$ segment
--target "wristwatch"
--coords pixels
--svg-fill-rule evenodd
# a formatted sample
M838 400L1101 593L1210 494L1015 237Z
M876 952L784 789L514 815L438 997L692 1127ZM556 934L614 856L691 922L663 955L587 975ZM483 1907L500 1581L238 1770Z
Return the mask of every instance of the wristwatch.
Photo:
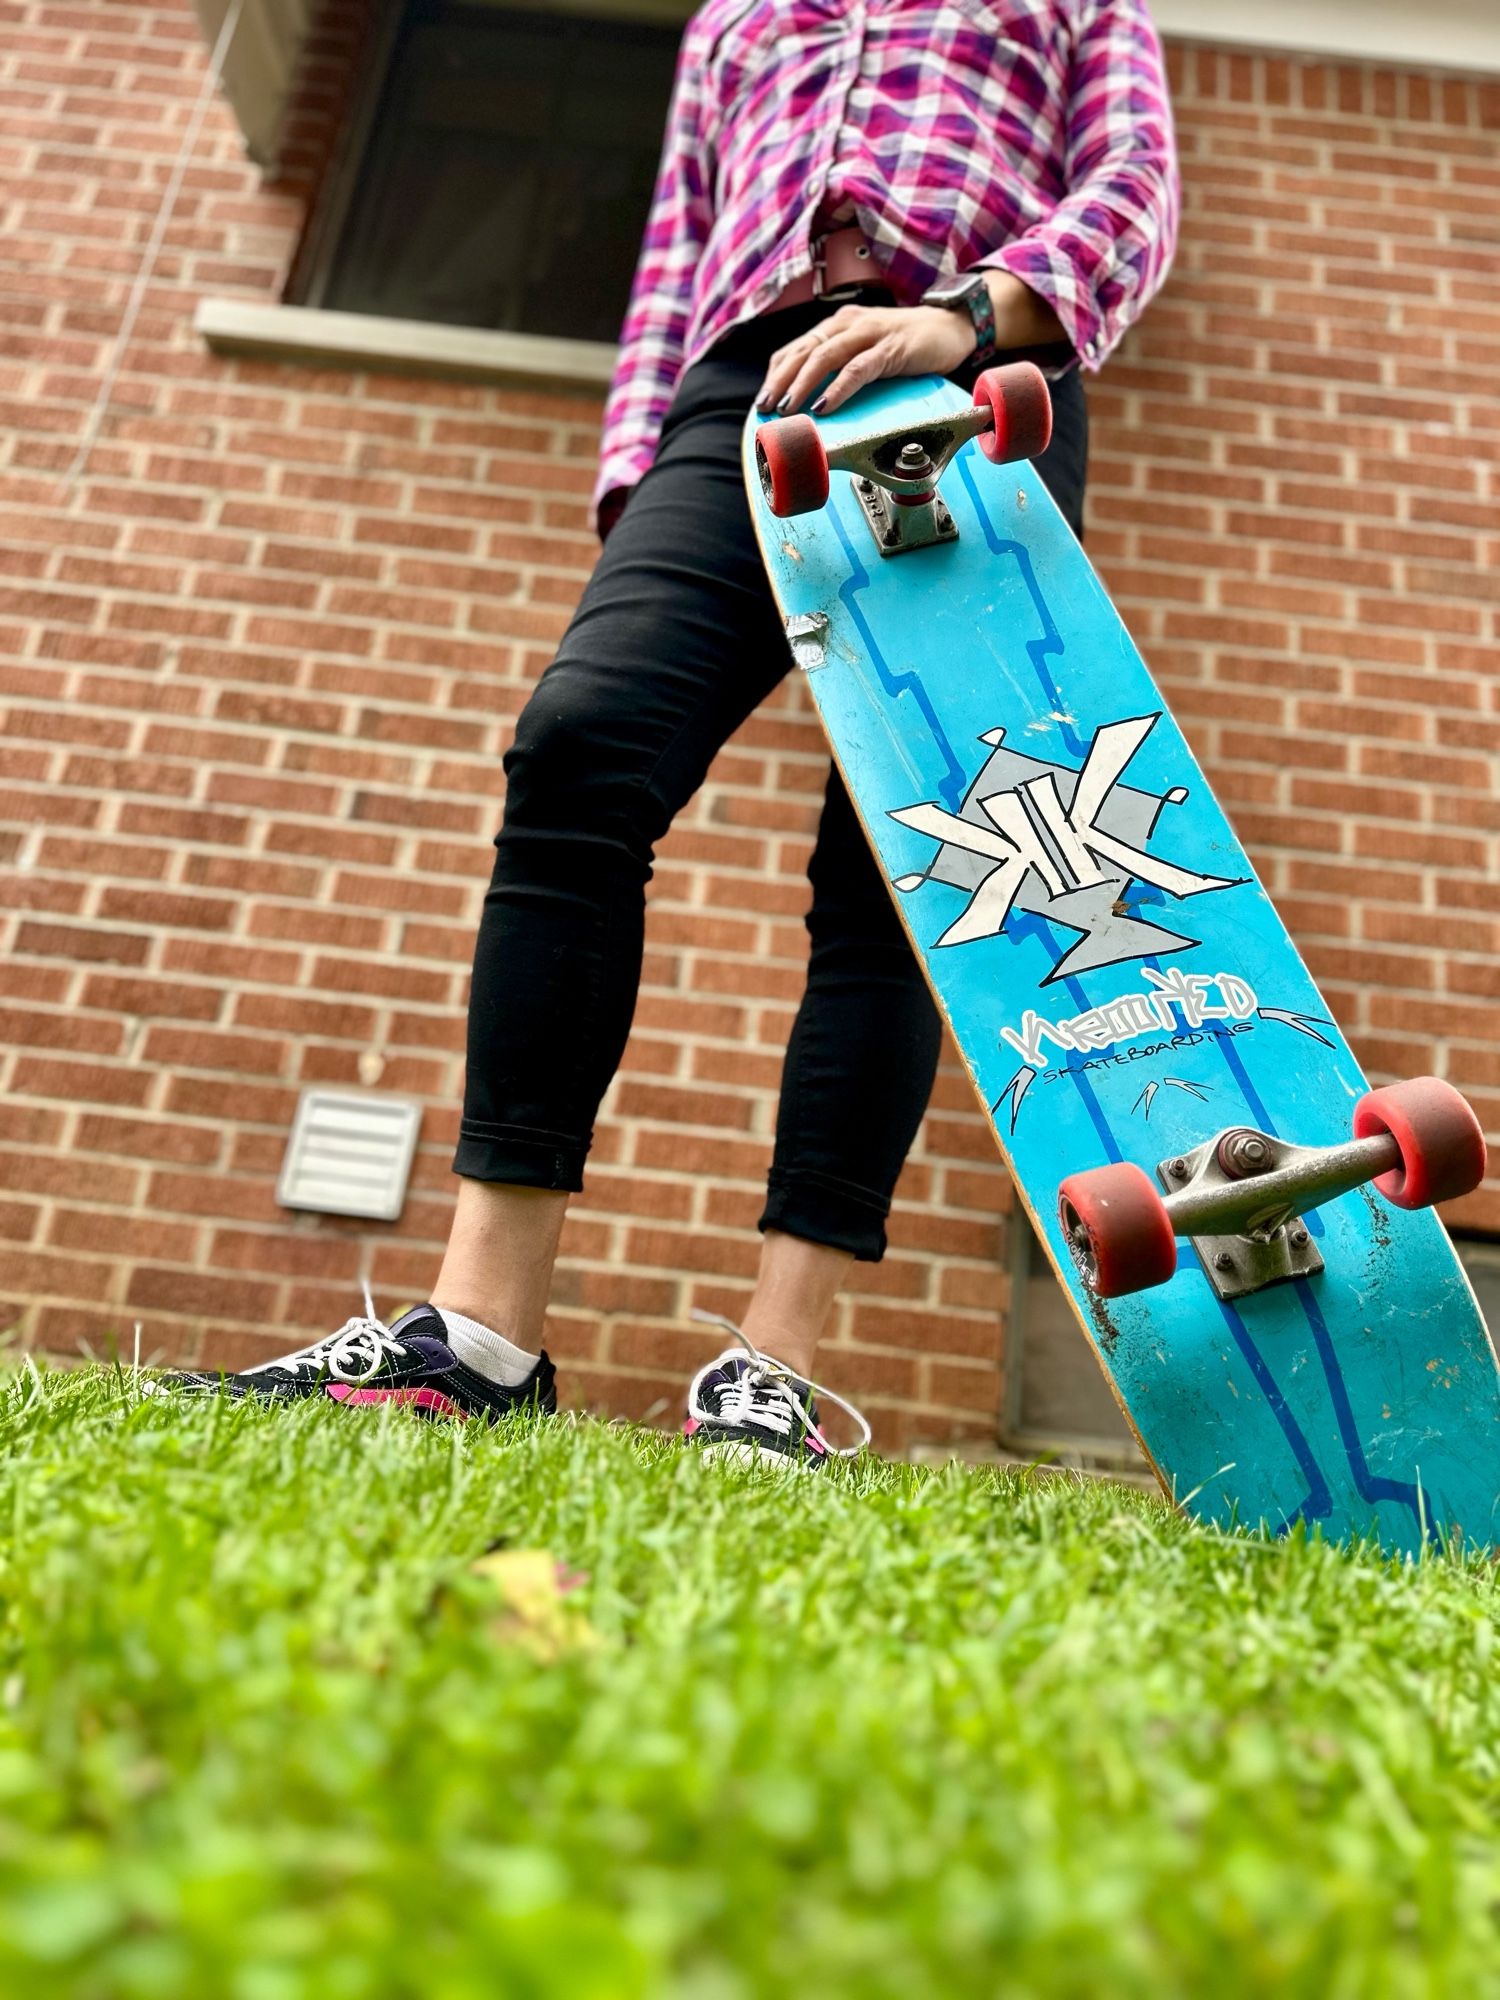
M976 331L976 346L969 360L970 364L988 362L998 350L993 305L983 272L971 272L940 280L923 294L920 303L968 313Z

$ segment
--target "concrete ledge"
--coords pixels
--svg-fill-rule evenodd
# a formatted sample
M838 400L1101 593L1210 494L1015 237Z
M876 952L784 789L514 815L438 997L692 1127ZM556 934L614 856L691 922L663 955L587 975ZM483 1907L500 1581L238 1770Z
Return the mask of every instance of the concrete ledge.
M1168 39L1298 57L1323 56L1344 63L1370 63L1422 71L1441 70L1485 74L1500 72L1500 11L1493 0L1428 0L1420 7L1411 0L1153 0L1151 15L1161 33Z
M211 298L199 302L194 328L215 353L383 372L446 377L488 383L524 382L586 393L603 393L612 379L617 351L612 344L558 339L343 312Z

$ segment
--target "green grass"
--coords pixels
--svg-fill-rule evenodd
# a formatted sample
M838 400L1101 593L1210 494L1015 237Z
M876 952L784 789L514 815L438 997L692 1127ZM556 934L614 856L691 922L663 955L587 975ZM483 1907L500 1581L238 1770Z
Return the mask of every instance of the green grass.
M0 1394L0 1993L166 2000L342 2000L342 1996L932 1996L1479 1995L1500 1990L1500 1726L1492 1575L1439 1558L1411 1568L1306 1542L1276 1545L1200 1531L1121 1490L979 1472L871 1465L795 1482L704 1466L669 1439L591 1423L545 1422L516 1436L457 1434L390 1413L146 1403L109 1371L35 1377L28 1369ZM505 1606L476 1560L494 1544L550 1553L588 1578L557 1610L561 1642Z

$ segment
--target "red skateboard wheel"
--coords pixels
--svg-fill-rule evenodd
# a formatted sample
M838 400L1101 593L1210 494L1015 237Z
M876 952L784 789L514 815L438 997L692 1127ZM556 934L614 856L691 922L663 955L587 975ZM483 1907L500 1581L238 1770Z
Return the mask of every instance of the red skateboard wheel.
M1483 1179L1486 1167L1486 1144L1480 1123L1464 1097L1449 1084L1433 1076L1422 1076L1370 1091L1357 1104L1352 1125L1356 1139L1387 1133L1397 1142L1401 1166L1375 1178L1374 1185L1387 1201L1405 1209L1418 1209L1453 1199L1472 1191Z
M1047 381L1035 363L1021 362L985 370L975 381L973 396L975 404L991 411L992 429L979 434L979 448L994 463L1036 458L1048 448L1052 429L1052 407Z
M764 425L756 434L756 453L762 487L772 514L779 518L819 510L829 498L829 469L826 451L813 419L799 413Z
M1059 1218L1085 1282L1099 1296L1111 1299L1165 1283L1177 1270L1177 1244L1163 1199L1143 1170L1131 1163L1121 1161L1065 1178L1059 1189Z

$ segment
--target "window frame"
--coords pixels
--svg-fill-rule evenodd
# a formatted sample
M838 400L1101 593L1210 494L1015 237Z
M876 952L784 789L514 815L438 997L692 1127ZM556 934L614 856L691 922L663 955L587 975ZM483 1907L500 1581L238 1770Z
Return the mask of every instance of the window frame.
M332 271L336 249L359 183L359 168L363 162L406 12L406 0L399 0L397 7L380 9L372 44L351 92L348 114L344 120L327 169L313 197L282 292L282 304L322 311ZM536 0L539 6L550 7L554 0Z
M327 297L339 248L359 185L376 118L408 11L408 0L400 0L398 5L384 10L372 45L351 96L351 105L323 183L316 194L289 271L283 294L283 304L319 311L328 310ZM695 10L695 0L466 0L479 11L566 14L640 22L651 25L684 25ZM597 342L572 342L567 336L518 334L523 341L545 338L558 344L597 347ZM395 322L395 315L361 315L397 323L447 325L451 322ZM501 338L510 337L507 330L483 329Z

